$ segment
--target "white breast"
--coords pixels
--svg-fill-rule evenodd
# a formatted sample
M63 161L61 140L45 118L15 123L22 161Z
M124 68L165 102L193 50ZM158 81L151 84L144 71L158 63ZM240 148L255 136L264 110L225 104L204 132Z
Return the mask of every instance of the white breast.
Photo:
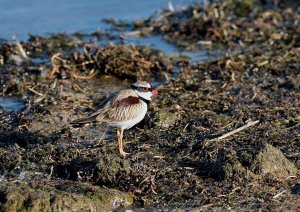
M124 129L128 129L132 127L141 121L142 121L146 114L148 108L147 104L143 101L142 102L142 106L140 110L141 110L138 114L138 116L136 118L124 121L119 122L109 123L110 126L112 126Z

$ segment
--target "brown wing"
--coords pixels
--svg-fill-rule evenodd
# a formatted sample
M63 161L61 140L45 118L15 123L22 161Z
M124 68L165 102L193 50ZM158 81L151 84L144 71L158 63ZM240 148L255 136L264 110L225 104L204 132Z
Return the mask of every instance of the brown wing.
M138 97L133 90L122 90L113 98L109 102L96 112L99 115L96 117L97 121L110 122L119 121L123 121L132 119L136 118L139 114L142 108L142 103Z
M87 117L86 117L74 120L71 122L70 123L70 124L75 125L80 124L84 124L97 121L98 113L99 115L99 110L102 110L100 109L106 106L104 105L106 105L117 95L117 91L116 93L114 93L102 101L99 106L98 106L96 110L98 111L90 113Z
M142 103L138 97L132 89L123 90L113 94L106 99L102 102L100 104L97 111L90 114L86 117L72 121L71 124L80 124L92 122L94 121L107 122L123 121L133 119L137 117L142 109Z
M140 103L140 101L138 97L130 96L124 98L123 99L117 100L112 104L112 107L119 107L128 106L135 105Z

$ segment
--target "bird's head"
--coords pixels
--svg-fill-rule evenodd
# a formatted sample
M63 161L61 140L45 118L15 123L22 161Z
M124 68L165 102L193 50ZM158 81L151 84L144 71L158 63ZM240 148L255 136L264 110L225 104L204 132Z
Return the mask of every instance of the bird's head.
M131 88L135 91L138 96L145 99L149 101L151 101L152 94L153 95L158 95L158 94L157 90L153 89L149 83L145 81L137 81L131 85Z

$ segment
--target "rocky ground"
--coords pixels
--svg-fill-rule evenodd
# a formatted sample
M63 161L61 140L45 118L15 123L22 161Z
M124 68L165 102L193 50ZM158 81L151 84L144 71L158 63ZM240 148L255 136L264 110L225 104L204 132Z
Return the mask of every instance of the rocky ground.
M122 207L141 208L182 208L270 210L274 208L281 210L299 210L300 183L299 179L300 157L299 133L300 119L299 99L300 79L300 62L299 11L286 7L272 6L250 1L241 1L241 5L234 6L230 0L204 7L194 5L179 11L164 11L145 20L139 20L134 23L115 23L115 27L130 29L133 34L143 36L157 34L186 49L217 48L227 49L222 58L210 62L192 63L187 57L179 56L168 57L161 51L143 46L126 45L115 41L120 39L101 32L90 35L54 35L48 38L33 36L26 42L0 42L0 76L2 96L19 96L26 106L19 112L9 112L0 108L0 206L2 210L60 210L64 209L79 210L97 210ZM138 78L157 82L160 95L153 99L148 115L138 126L125 132L125 150L132 154L124 159L118 155L115 131L96 123L76 129L67 123L92 111L108 95L116 90L126 87ZM250 126L227 137L221 137L243 126ZM97 37L101 45L88 41L90 37ZM165 81L165 75L172 76Z

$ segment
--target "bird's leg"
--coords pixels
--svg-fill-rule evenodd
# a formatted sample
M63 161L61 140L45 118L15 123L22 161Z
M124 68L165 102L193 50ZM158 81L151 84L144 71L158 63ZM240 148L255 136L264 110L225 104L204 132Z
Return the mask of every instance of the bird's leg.
M120 130L121 129L117 128L117 135L119 150L120 148Z
M125 152L124 153L122 140L123 138L123 131L125 130L121 129L118 128L117 131L118 140L119 148L119 152L122 157L124 157L128 154L130 154Z

